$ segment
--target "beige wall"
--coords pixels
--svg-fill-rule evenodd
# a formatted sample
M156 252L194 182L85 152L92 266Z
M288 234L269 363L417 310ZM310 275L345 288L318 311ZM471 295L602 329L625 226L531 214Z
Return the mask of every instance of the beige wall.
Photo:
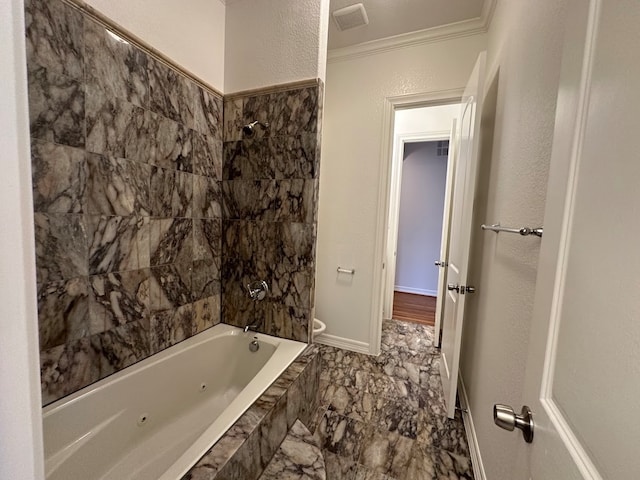
M161 52L183 67L222 92L224 88L225 38L225 5L219 0L185 0L177 2L173 0L155 0L151 2L139 0L120 2L109 0L86 0L87 3Z
M383 260L374 258L378 214L381 208L378 204L379 192L384 157L381 153L381 138L383 130L383 108L385 97L426 92L434 92L464 87L478 55L486 46L486 35L475 35L456 39L402 48L371 55L328 62L327 71L320 184L316 287L316 317L327 324L327 334L344 339L362 349L368 349L370 325L376 316L371 310L373 296L381 293L375 286L374 264ZM336 276L337 265L357 269L354 277Z
M519 440L510 432L498 429L493 423L492 408L494 403L507 403L519 410L521 402L540 242L538 238L478 231L482 222L499 222L507 226L541 226L543 219L563 38L564 1L548 2L516 2L500 0L488 34L488 85L499 71L496 119L492 150L483 149L479 188L481 194L475 220L470 283L478 287L478 293L467 301L461 367L487 479L509 479L511 475Z
M227 3L226 9L225 70L225 93L231 93L301 80L319 78L323 80L326 62L326 48L329 14L329 0L239 0Z

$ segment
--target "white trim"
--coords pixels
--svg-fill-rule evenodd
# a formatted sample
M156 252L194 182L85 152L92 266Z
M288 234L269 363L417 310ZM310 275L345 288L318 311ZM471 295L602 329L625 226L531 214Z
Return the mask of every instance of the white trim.
M460 405L463 410L462 414L465 431L469 448L471 461L475 480L486 480L486 475L481 455L478 439L475 428L466 390L461 373L460 373L458 378L459 384L459 393Z
M394 286L394 291L402 293L416 294L419 295L435 297L437 296L437 290L432 290L416 288L412 287L398 286Z
M376 210L377 214L374 244L374 254L373 277L371 296L372 301L369 340L369 354L376 355L380 354L380 346L383 315L382 307L385 283L383 268L385 257L387 238L387 227L389 219L391 171L393 154L394 128L394 111L399 108L442 105L460 102L464 88L451 89L386 97L383 102L383 112L381 136L380 158L379 162L380 170Z
M457 38L486 33L489 28L495 8L496 0L485 0L480 17L449 24L397 35L340 48L328 50L327 63L333 63L386 52L402 48L444 41Z
M0 478L10 478L35 480L44 479L44 457L42 427L40 371L37 313L37 300L31 163L29 135L29 116L27 96L24 2L20 0L0 1L0 55L4 67L0 73L0 149L3 153L3 170L0 179L0 221L3 227L0 237L0 298L0 393L0 429L3 438L0 450Z
M592 71L595 60L596 46L601 8L601 0L592 0L589 6L589 18L586 37L578 107L569 169L567 190L565 198L565 209L560 235L558 259L554 285L550 319L541 385L541 395L540 402L561 440L583 477L590 480L601 480L602 477L590 455L574 432L571 424L562 410L553 399L553 388L557 350L560 332L561 311L564 300L567 264L568 262L574 212L576 201L578 176L581 167L583 142L589 113L588 109L591 91Z
M367 343L324 333L315 337L313 343L331 346L363 354L370 354L370 345Z

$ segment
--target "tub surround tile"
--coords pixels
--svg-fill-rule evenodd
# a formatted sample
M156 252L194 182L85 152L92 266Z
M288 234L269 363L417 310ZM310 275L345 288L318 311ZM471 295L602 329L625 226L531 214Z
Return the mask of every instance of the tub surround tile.
M36 254L36 270L38 282L43 284L58 280L68 279L88 275L88 257L87 230L83 215L50 214L34 213Z
M43 67L28 67L29 111L31 137L74 147L85 147L85 91L81 82L70 77L50 71Z
M105 330L109 330L118 326L134 321L148 321L150 302L150 269L140 269L123 272L113 272L108 274L89 277L89 281L93 300L91 306L91 317L103 321Z
M87 151L94 153L143 162L149 162L151 143L149 136L149 113L142 108L126 101L110 96L98 87L87 83L86 88L86 130L87 134L86 147Z
M147 216L151 213L150 194L150 186L151 168L147 165L122 159L94 154L87 154L87 161L88 176L87 180L85 213L93 214L114 215L124 216L131 215Z
M268 152L268 156L272 161L274 173L276 179L309 179L318 178L319 170L319 143L317 134L311 133L305 133L300 135L279 137L270 138L267 144Z
M249 273L250 280L265 279L271 287L268 302L254 307L256 316L265 319L261 331L275 335L305 341L309 340L309 326L314 304L315 251L320 137L318 130L322 84L314 87L297 88L276 92L254 93L225 100L225 132L223 176L224 255L238 258L237 268L244 273L240 277L235 269L222 269L223 284L229 282L235 285ZM256 128L256 135L250 139L243 136L241 130L243 125L257 120L271 125L267 130ZM237 287L223 290L223 296L232 296L222 302L232 311L234 301L245 303ZM236 308L247 309L246 304Z
M269 124L269 128L265 129L259 128L256 129L254 138L259 138L268 137L274 134L272 125L273 99L273 94L257 94L243 98L243 107L242 121L240 127L240 135L239 139L245 138L241 130L242 126L253 122L258 121L264 124Z
M223 180L232 180L236 179L251 180L274 179L275 175L274 165L268 147L267 140L258 138L225 143L224 148L225 155L224 159Z
M221 293L220 278L220 258L209 260L201 260L193 262L192 273L192 298L194 301L220 294Z
M148 162L154 165L167 169L183 171L193 173L194 155L193 142L194 132L184 125L176 121L153 112L146 112L147 118L147 126L149 147L148 156ZM202 155L202 147L200 146L199 154Z
M222 222L218 219L200 219L194 221L194 241L193 258L195 261L202 260L213 260L222 258Z
M189 87L191 94L193 105L193 129L198 132L205 135L209 135L217 141L223 141L223 100L221 96L204 90L190 81Z
M243 97L231 97L233 98L224 99L224 117L223 140L226 141L234 141L242 139L243 115L243 107L244 101Z
M277 194L277 186L275 180L234 180L232 181L223 182L224 216L225 219L257 220L268 221L273 221L275 213L274 210L274 204Z
M308 87L305 88L275 93L271 95L270 103L271 105L271 128L272 136L285 135L296 135L305 132L316 132L318 128L318 117L321 95L319 87Z
M84 41L83 30L84 18L81 13L59 1L35 0L25 0L25 19L27 60L29 65L39 65L59 74L63 74L72 78L82 79L84 71Z
M156 353L184 340L192 335L193 329L193 306L189 303L177 308L153 312L151 315L149 331L149 344L151 352Z
M104 324L101 325L98 319L88 317L91 298L87 277L80 277L68 280L61 280L38 286L38 303L40 348L44 350L73 341L91 334L104 330Z
M149 336L141 321L133 321L93 336L91 338L91 343L94 350L98 352L100 373L100 378L103 378L127 367L149 356Z
M193 213L194 181L194 176L191 174L173 170L169 170L157 167L151 167L150 174L150 207L151 215L155 217L182 217L187 218L191 217Z
M216 325L221 322L221 294L219 293L209 297L198 300L193 303L193 317L192 334L194 335Z
M132 217L87 215L85 219L89 246L89 274L95 274L108 273L117 271L134 270L149 267L149 217Z
M148 56L143 52L130 44L120 41L112 36L104 27L92 21L86 21L84 33L85 53L85 82L99 85L108 95L120 98L140 107L147 107L149 95L147 73Z
M208 135L203 135L197 132L191 131L192 143L193 167L193 173L220 181L223 177L223 146L222 141Z
M34 211L46 213L83 213L84 199L87 177L87 166L85 160L85 150L42 141L35 140L31 142L32 162L33 190Z
M308 382L316 376L319 369L314 362L319 362L319 350L314 345L302 353L284 372L235 423L225 434L190 470L182 479L203 479L240 480L259 479L286 438L291 440L292 456L299 452L297 445L300 439L311 442L315 442L308 431L303 433L300 422L287 438L290 415L296 416L289 402L292 389L296 392L303 392L307 399L317 395L314 384ZM293 468L294 462L286 463ZM278 460L278 465L282 465L283 460ZM317 450L319 444L312 443ZM290 426L297 423L295 418Z
M41 380L43 400L43 405L46 405L100 379L100 361L99 354L93 346L90 337L81 338L49 349L42 349L40 353L41 375Z
M213 218L220 219L222 216L222 189L221 182L209 177L198 176L194 176L194 201L193 218Z
M193 94L190 85L191 82L177 72L154 59L149 59L148 66L148 73L150 92L150 109L174 121L191 128L194 126L194 103Z
M47 362L47 377L42 377L43 399L47 404L153 353L150 349L152 336L155 349L163 348L221 321L221 244L223 141L223 98L156 61L133 45L120 42L93 20L59 0L25 0L25 15L29 92L39 319L42 355ZM155 317L152 330L151 311L156 312L175 311ZM186 321L186 310L192 309L191 320ZM194 231L193 218L198 219L198 232Z
M156 266L173 263L183 263L190 262L193 257L193 220L185 218L168 218L164 219L152 219L150 223L150 258L151 266Z
M297 421L292 427L260 478L262 480L279 480L283 478L305 480L324 480L328 479L322 452L311 434L301 422Z
M181 306L192 303L193 299L192 292L192 276L193 270L192 263L186 262L185 263L169 264L151 268L151 274L149 286L150 300L150 308L152 312L169 309L174 309Z

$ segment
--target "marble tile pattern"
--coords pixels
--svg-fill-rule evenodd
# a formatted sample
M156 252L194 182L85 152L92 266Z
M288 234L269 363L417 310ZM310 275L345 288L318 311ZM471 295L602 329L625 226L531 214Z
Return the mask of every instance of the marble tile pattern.
M265 470L259 480L327 480L324 458L321 449L316 440L306 427L300 421L296 421Z
M323 449L327 478L333 480L416 480L473 479L473 471L465 432L461 417L449 420L446 415L439 375L438 352L433 347L433 327L391 320L383 322L382 351L378 358L321 345L322 367L320 389L323 394L320 407L311 423L315 430L311 429Z
M131 44L118 40L82 13L59 0L25 0L25 13L34 210L43 404L47 404L220 322L221 313L223 136L223 98L154 59Z
M258 399L185 475L182 480L258 480L268 467L270 474L280 471L280 478L320 479L324 476L295 476L302 461L302 473L319 475L323 467L318 443L311 435L309 428L313 415L320 407L320 385L321 359L318 346L310 345ZM312 448L298 446L299 439L314 447ZM277 452L284 444L286 451Z
M309 341L314 303L315 251L316 236L321 112L323 85L320 81L316 85L269 93L254 92L250 95L225 98L222 198L223 202L223 244L224 258L222 263L223 321L240 326L258 319L259 330L265 333L301 341ZM270 289L267 299L255 304L248 298L245 289L247 283L258 279L266 281ZM270 125L267 130L256 128L255 138L246 138L242 133L242 126L257 120Z

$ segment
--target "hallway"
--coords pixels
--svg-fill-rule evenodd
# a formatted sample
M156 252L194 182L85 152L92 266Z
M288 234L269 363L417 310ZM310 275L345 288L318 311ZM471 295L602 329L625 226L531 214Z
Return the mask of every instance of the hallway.
M399 320L434 326L435 320L436 298L432 296L420 295L395 291L394 294L392 319Z
M323 365L320 388L323 393L322 405L316 416L315 435L322 445L326 464L327 480L414 480L437 479L474 479L464 427L460 416L451 421L446 417L439 375L439 357L432 343L433 327L399 321L385 321L383 325L381 355L374 357L321 345Z

